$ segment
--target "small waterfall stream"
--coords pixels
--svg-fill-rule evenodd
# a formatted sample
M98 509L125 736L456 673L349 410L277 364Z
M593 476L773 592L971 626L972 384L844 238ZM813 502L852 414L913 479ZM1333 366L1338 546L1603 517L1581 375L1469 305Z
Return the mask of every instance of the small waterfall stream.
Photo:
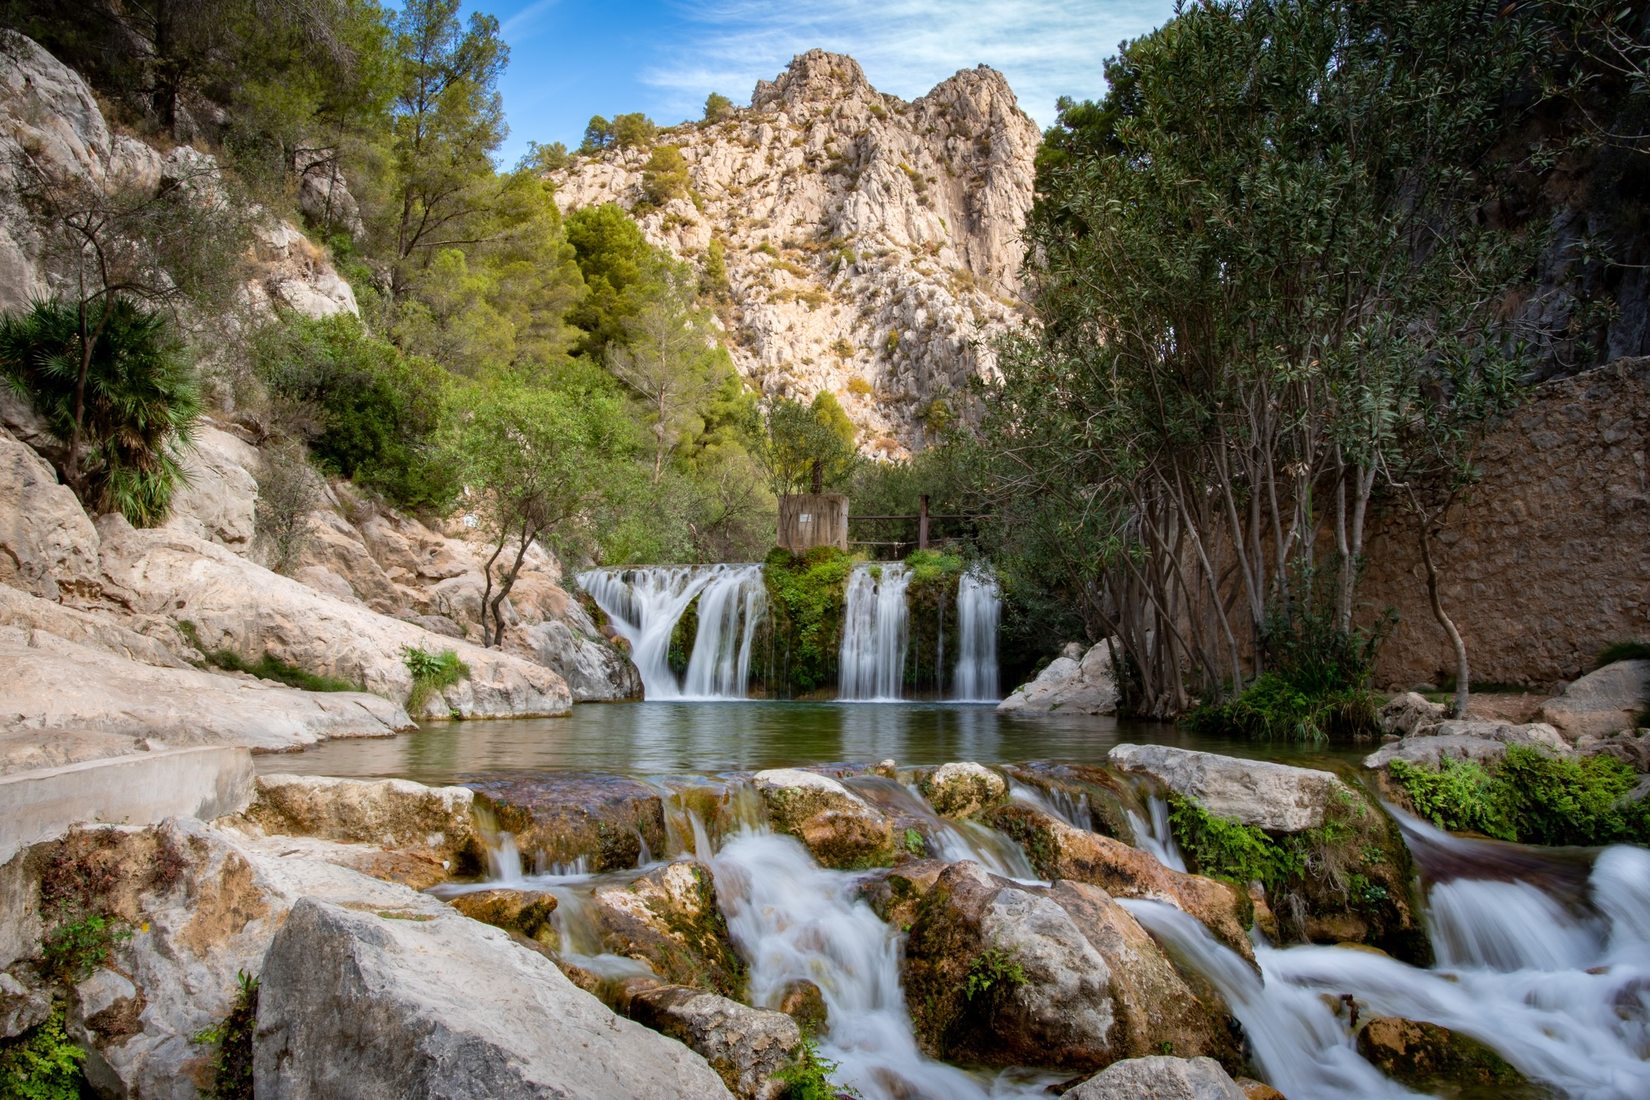
M1001 698L997 652L997 637L1001 614L1001 594L995 576L978 568L965 571L959 579L957 597L958 653L952 696L959 702L998 702Z
M706 700L743 699L747 695L754 635L766 612L766 593L760 564L660 566L591 570L578 576L579 583L609 618L615 630L630 643L632 656L649 700ZM670 640L683 615L697 599L698 627L684 676L679 680L669 664Z
M846 594L842 641L839 654L838 697L844 701L898 702L903 696L904 667L909 641L909 614L905 598L912 574L903 563L857 564L850 573Z

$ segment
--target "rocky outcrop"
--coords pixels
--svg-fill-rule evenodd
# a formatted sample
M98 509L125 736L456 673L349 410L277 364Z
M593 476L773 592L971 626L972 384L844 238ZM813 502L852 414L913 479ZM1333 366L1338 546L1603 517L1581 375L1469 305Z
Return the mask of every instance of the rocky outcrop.
M254 446L210 423L196 426L191 445L182 455L185 478L174 495L166 528L215 543L244 556L250 553L255 532L255 510L259 490L256 475L261 461Z
M413 678L403 659L403 649L455 650L470 669L469 677L431 697L427 711L473 718L562 714L572 702L563 680L549 669L503 653L448 639L324 594L262 568L214 544L165 530L135 530L115 515L99 520L105 586L127 594L132 609L190 623L204 647L231 650L252 661L266 653L307 671L357 683L389 699L407 699Z
M634 1097L638 1100L731 1096L714 1070L680 1044L613 1015L577 988L546 959L511 942L504 933L450 912L444 914L363 912L308 898L298 901L270 947L261 977L254 1073L256 1094L278 1100L395 1096Z
M41 598L55 601L95 584L99 536L71 490L59 484L52 468L33 450L0 427L0 585L17 588Z
M477 794L479 807L491 816L498 829L511 833L530 866L545 871L556 865L570 866L581 860L590 871L606 871L639 866L644 852L655 853L665 851L664 803L658 790L635 780L617 777L568 773L499 774L467 784Z
M1039 1064L1071 1071L1091 1071L1120 1059L1144 1054L1167 1042L1186 1054L1231 1053L1217 1007L1203 1004L1142 928L1100 888L1064 881L1049 888L1020 886L990 875L973 862L962 862L944 871L923 901L907 942L904 981L907 1001L920 1042L928 1052L953 1059L991 1065Z
M1207 1057L1189 1058L1156 1055L1120 1061L1062 1095L1069 1100L1246 1100L1245 1093L1215 1060Z
M1103 641L1093 646L1085 653L1063 653L1042 670L1034 680L1018 688L998 705L998 712L1027 714L1054 713L1108 715L1117 713L1119 695L1110 643Z
M632 1019L677 1040L704 1057L734 1095L744 1100L782 1100L790 1086L778 1077L797 1059L803 1037L797 1023L784 1013L751 1007L725 997L685 987L642 982L627 991L621 1010Z
M1395 1081L1425 1092L1458 1092L1464 1089L1484 1090L1488 1094L1518 1093L1532 1088L1529 1081L1490 1048L1468 1036L1434 1024L1393 1017L1375 1017L1367 1021L1357 1034L1357 1049L1362 1056Z
M970 816L1002 801L1007 795L1007 783L1001 776L979 764L970 762L951 762L923 774L918 781L918 789L936 813L946 817L960 818Z
M843 870L886 865L893 861L893 823L836 779L797 769L772 769L756 773L751 782L763 802L775 830L798 838L822 865Z
M345 843L365 844L424 857L441 867L445 874L475 872L484 865L484 851L471 814L474 792L462 787L429 787L403 779L363 780L302 775L268 774L257 777L256 796L244 817L270 834L313 837Z
M1600 668L1573 682L1557 697L1548 701L1542 708L1542 718L1573 742L1583 737L1602 737L1645 724L1644 716L1650 711L1650 659L1618 661Z
M1543 723L1520 723L1475 719L1448 719L1429 726L1423 725L1415 733L1383 746L1364 759L1364 767L1380 770L1393 760L1436 767L1445 759L1468 760L1483 764L1502 758L1509 746L1529 746L1551 755L1572 756L1574 751L1553 726Z
M688 168L689 190L650 208L642 190L650 149L634 148L581 157L552 176L564 211L611 201L633 210L650 240L700 267L712 249L724 250L727 287L724 316L734 360L745 377L767 394L810 399L821 390L835 393L859 430L863 452L896 456L930 437L960 407L969 378L992 370L990 339L1019 318L1017 277L1024 250L1019 234L1032 199L1033 155L1041 137L1000 74L985 68L961 71L913 103L876 92L853 59L816 50L799 56L775 81L758 83L749 106L716 123L688 124L660 134L658 144L676 145Z
M1212 813L1272 832L1296 833L1321 825L1332 799L1352 799L1352 792L1333 773L1253 760L1245 760L1167 746L1126 744L1116 746L1107 754L1110 765L1123 771L1146 775L1181 796L1196 800Z
M601 887L592 892L590 915L599 928L603 945L607 951L645 961L656 974L672 983L734 997L744 994L745 967L732 945L726 921L718 907L714 880L709 866L690 860L679 860L642 875L625 887Z
M556 934L551 920L559 902L554 894L540 891L503 888L485 888L477 890L470 890L451 896L450 902L455 909L472 919L512 932L549 947L556 946Z

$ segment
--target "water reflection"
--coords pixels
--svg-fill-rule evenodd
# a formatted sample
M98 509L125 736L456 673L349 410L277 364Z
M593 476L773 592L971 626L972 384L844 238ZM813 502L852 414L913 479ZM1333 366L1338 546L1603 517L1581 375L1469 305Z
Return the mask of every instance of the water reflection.
M518 769L569 770L628 775L704 774L831 762L871 762L892 757L902 766L930 765L958 759L991 763L1044 759L1080 763L1100 763L1111 746L1123 741L1166 743L1242 756L1317 764L1355 759L1366 749L1311 750L1280 743L1242 743L1200 738L1170 726L1087 716L1024 718L998 714L989 704L879 703L657 702L577 706L568 718L433 724L393 739L335 741L302 753L259 757L259 771L402 778L446 784L463 775Z

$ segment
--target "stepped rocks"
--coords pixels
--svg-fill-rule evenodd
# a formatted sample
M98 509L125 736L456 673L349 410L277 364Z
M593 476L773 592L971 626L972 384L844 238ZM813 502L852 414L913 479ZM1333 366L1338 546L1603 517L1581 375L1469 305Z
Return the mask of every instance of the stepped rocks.
M769 814L775 829L798 838L823 866L839 869L885 866L893 862L893 834L891 822L835 779L796 769L774 769L756 773L752 781Z

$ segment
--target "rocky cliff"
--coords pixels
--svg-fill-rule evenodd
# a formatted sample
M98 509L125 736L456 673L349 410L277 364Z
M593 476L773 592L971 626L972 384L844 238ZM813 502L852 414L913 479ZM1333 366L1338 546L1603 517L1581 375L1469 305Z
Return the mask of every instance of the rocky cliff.
M733 110L721 121L689 124L661 133L657 142L676 145L688 167L690 191L654 206L643 190L648 148L617 149L578 159L554 175L563 210L614 201L634 213L651 241L703 269L715 241L725 253L727 288L723 317L735 361L748 380L767 394L808 399L820 391L834 392L859 430L863 452L895 456L922 444L956 409L968 378L992 370L991 339L1021 317L1017 278L1024 251L1019 234L1032 199L1033 157L1040 135L1001 74L985 67L959 72L913 103L875 91L852 58L812 50L798 57L773 82L758 82L749 108Z

